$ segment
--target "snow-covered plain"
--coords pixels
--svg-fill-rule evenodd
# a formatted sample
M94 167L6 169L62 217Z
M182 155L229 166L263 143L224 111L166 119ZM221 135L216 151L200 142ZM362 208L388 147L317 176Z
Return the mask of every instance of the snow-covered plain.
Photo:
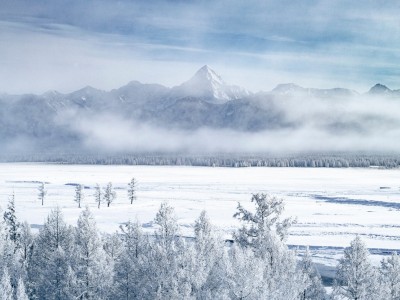
M283 198L286 204L285 216L297 217L298 223L292 227L288 241L290 245L312 245L316 256L336 258L341 251L334 248L347 246L357 233L361 236L369 248L386 249L400 249L400 169L390 169L274 168L221 168L166 166L119 166L5 163L0 165L0 204L3 210L7 206L8 197L14 191L18 218L26 220L36 229L42 224L50 210L57 205L62 208L66 221L73 224L77 221L80 210L74 200L75 188L72 184L85 184L85 197L83 206L88 205L96 217L100 231L109 232L116 231L121 223L138 218L143 224L145 230L152 232L154 228L152 221L161 203L166 201L175 208L183 235L191 235L193 223L203 209L207 210L213 223L221 229L229 237L230 232L240 224L232 217L239 201L249 207L252 193L267 193ZM108 208L104 205L98 210L94 198L94 187L97 182L104 187L108 182L112 182L117 194L115 202ZM132 177L137 178L137 200L132 206L127 197L127 185ZM37 197L37 189L41 181L46 182L47 195L43 207Z

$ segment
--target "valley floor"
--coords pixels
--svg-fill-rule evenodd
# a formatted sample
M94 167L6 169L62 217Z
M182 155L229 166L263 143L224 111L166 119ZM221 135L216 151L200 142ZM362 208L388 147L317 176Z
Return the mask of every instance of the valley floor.
M250 208L251 193L267 193L283 198L286 205L285 216L297 217L297 223L292 227L287 243L293 248L309 245L315 262L328 268L321 268L329 274L329 267L335 265L343 250L356 235L361 236L371 250L373 259L378 262L382 256L400 248L400 169L350 168L343 169L321 168L213 168L209 167L77 165L22 163L2 163L0 167L0 204L3 209L7 206L8 197L14 190L17 215L20 220L27 220L33 228L38 228L44 221L50 210L57 206L61 207L67 223L76 224L80 210L74 201L75 189L74 184L83 184L85 197L83 206L88 205L95 216L99 229L105 232L115 232L119 225L129 220L139 219L146 231L151 233L155 229L153 219L161 203L166 201L175 208L182 235L189 236L193 235L193 223L203 209L207 210L211 220L229 240L232 230L240 224L232 217L239 201ZM104 187L108 182L112 182L118 196L108 209L104 203L99 210L93 196L96 182ZM137 199L131 206L127 197L127 185L133 176L137 181ZM47 193L43 207L37 197L39 182L45 182Z

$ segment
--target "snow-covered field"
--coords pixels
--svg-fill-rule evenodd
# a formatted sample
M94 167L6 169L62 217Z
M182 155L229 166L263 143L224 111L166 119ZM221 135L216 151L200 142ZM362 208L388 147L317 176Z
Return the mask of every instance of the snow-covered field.
M70 184L79 183L85 185L85 194L84 205L89 205L95 215L99 227L102 231L111 232L116 231L120 223L138 218L146 230L153 231L152 221L161 203L165 201L175 207L183 235L191 235L193 222L203 209L207 210L213 223L229 235L230 230L239 225L233 217L238 201L250 206L251 194L259 192L269 193L285 199L286 207L285 215L297 217L298 221L291 231L288 244L313 246L316 258L334 258L342 252L334 247L347 246L357 233L361 236L369 248L378 248L377 253L382 253L382 249L400 249L400 169L384 170L378 169L286 168L219 168L164 166L114 166L5 163L0 165L0 206L5 209L10 193L15 192L17 215L22 220L27 220L35 228L43 223L49 211L57 205L62 208L65 218L71 224L75 223L80 211L74 201L75 187ZM104 205L98 210L93 196L95 183L105 186L108 182L112 182L117 194L115 202L108 208ZM133 176L138 180L137 201L130 206L127 196L127 184ZM47 195L43 207L37 197L37 189L40 181L46 182Z

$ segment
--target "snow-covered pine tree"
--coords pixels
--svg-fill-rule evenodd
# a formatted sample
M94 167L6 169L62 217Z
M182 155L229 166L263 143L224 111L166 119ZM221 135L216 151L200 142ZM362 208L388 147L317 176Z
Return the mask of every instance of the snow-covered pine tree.
M94 197L95 197L95 201L97 204L97 205L99 209L102 201L102 193L101 188L98 183L97 185L96 183Z
M35 242L34 250L28 261L28 270L27 268L28 282L27 286L30 298L37 299L70 299L76 297L75 290L71 283L71 266L74 262L74 244L72 228L66 225L63 219L61 209L57 208L50 212L44 225L40 230Z
M381 275L381 279L383 284L382 291L386 290L386 299L391 300L400 299L400 258L397 253L393 253L390 257L382 260L380 270Z
M77 202L78 206L78 208L81 208L81 204L84 198L83 187L84 189L83 185L79 184L75 186L75 194L74 201Z
M261 258L255 257L254 252L249 248L243 247L243 248L238 245L234 245L230 248L228 258L229 256L227 272L227 283L230 299L271 299L269 298L263 298L261 292L264 281L263 278L263 262Z
M104 195L103 193L104 200L107 205L107 207L109 207L111 203L115 200L116 196L116 194L112 186L112 184L110 181L104 189Z
M194 261L195 261L195 271L193 275L195 277L191 280L193 284L192 290L197 299L209 298L210 290L216 291L220 290L221 294L224 287L224 280L220 280L223 278L210 273L217 271L214 267L218 262L224 259L224 242L222 238L218 237L210 221L206 211L202 211L195 223L194 227L195 239L194 247L195 253Z
M8 236L10 240L14 242L16 246L18 245L19 235L19 229L20 225L17 219L15 211L15 196L14 191L9 198L9 200L8 205L6 210L3 215L4 221L8 232Z
M116 261L115 268L116 298L121 299L141 299L146 297L143 291L144 283L149 274L145 271L148 267L146 255L150 251L149 241L147 235L144 235L142 231L141 226L138 221L134 222L128 221L128 222L120 226L121 232L120 237L121 237L123 249L120 255Z
M254 194L251 200L255 205L255 213L245 209L239 202L238 207L238 212L233 215L245 224L234 234L234 241L242 247L251 248L257 258L261 258L264 262L264 277L263 290L259 297L269 299L295 299L305 287L304 277L297 273L297 263L293 252L288 250L287 246L284 243L290 226L294 221L289 218L281 220L281 215L284 209L283 200L264 194Z
M24 282L20 276L18 283L16 293L16 300L29 300L28 295L27 295Z
M378 284L377 275L375 270L370 263L369 258L369 252L365 245L358 235L351 243L349 247L344 250L344 257L340 259L337 269L336 279L334 285L333 294L336 299L367 300L375 300L380 299L378 288Z
M322 284L321 277L318 272L313 265L311 256L308 247L307 247L301 261L299 262L299 266L298 270L302 273L307 283L307 285L299 295L299 300L322 300L327 298L325 289Z
M158 299L184 299L189 297L190 284L187 280L184 269L188 268L187 263L184 258L184 255L188 249L185 243L178 235L179 226L173 208L166 203L162 203L159 210L156 215L154 222L158 225L158 229L155 233L155 240L152 249L149 253L149 262L150 274L154 274L153 278L148 280L146 288L153 298Z
M75 249L76 263L75 272L77 280L77 285L78 295L82 295L82 299L108 299L108 296L111 295L111 289L113 281L113 265L111 259L109 258L104 250L96 225L94 218L88 207L80 214L75 231Z
M25 265L25 263L30 255L31 255L34 241L34 237L31 231L30 226L25 220L22 224L21 222L20 228L19 241L18 240L20 255L23 265Z
M47 190L45 188L45 183L43 182L41 182L38 187L38 198L41 202L42 207L44 204L44 200L47 193Z
M0 283L0 299L3 300L13 300L13 294L14 292L11 284L10 277L9 273L7 268L4 268Z
M137 182L135 178L132 178L129 184L128 185L128 198L130 202L130 204L134 204L133 203L136 199L136 188Z

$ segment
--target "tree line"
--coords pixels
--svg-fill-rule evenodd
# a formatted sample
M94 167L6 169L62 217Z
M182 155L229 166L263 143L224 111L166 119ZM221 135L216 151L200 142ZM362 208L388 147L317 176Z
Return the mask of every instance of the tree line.
M27 222L19 223L15 213L15 197L11 196L0 227L0 299L10 300L43 299L267 299L275 300L305 299L375 299L398 299L400 295L400 260L396 254L382 260L380 268L372 266L368 256L368 251L361 239L357 236L345 250L343 258L339 261L332 295L327 295L317 271L313 265L310 253L307 249L301 259L297 261L295 251L289 250L285 243L293 218L283 219L282 214L284 207L283 200L264 194L254 194L252 198L253 207L250 211L239 203L235 216L243 225L233 233L233 244L227 244L211 224L206 212L202 211L194 224L194 239L189 239L181 236L174 208L163 202L153 220L157 228L153 234L145 234L139 221L129 221L121 225L115 234L101 234L97 228L95 220L88 206L82 211L75 226L67 225L59 208L53 209L37 234L33 234Z
M112 165L155 165L159 166L166 165L198 166L221 167L280 167L335 168L346 168L350 167L365 168L371 167L396 168L400 167L400 158L398 155L348 154L302 154L286 156L261 155L219 154L212 155L156 154L120 154L116 155L94 154L49 153L45 154L8 155L4 154L0 154L0 161L11 162L41 162L75 164Z

